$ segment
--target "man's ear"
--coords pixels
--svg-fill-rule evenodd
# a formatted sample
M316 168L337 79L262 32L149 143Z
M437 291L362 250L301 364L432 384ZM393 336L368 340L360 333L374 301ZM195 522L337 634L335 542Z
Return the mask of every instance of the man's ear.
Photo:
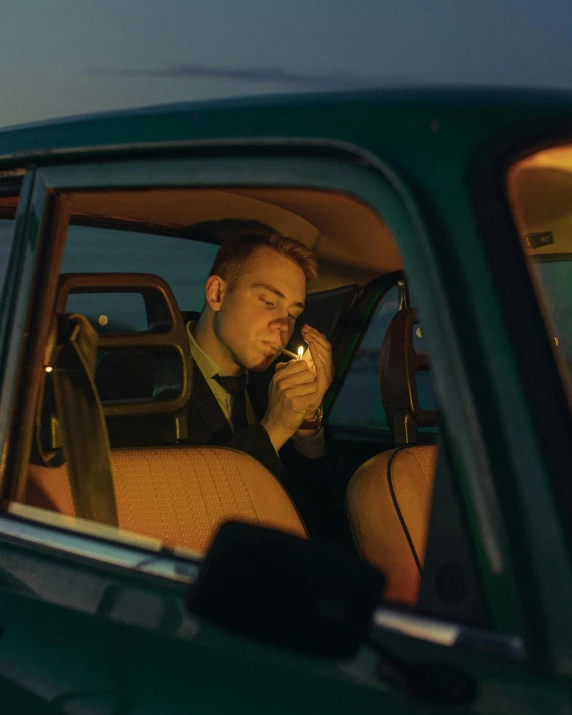
M221 309L224 296L226 294L227 286L227 282L219 276L215 275L208 276L205 286L205 294L206 302L213 311L217 312Z

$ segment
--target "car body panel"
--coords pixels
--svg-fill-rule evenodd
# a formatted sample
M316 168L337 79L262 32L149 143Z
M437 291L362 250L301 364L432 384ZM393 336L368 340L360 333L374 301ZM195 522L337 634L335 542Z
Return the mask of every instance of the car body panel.
M505 661L470 648L465 652L380 628L377 636L401 653L461 664L480 681L483 692L471 711L568 712L572 654L572 576L569 550L525 383L477 218L471 173L478 160L517 133L530 133L532 147L541 128L570 125L572 98L568 93L467 90L391 91L205 103L74 119L0 132L0 179L16 169L27 169L17 213L14 248L0 306L0 354L3 358L0 430L6 435L29 297L33 288L35 251L41 243L54 192L84 187L238 183L297 184L346 191L381 211L396 235L406 269L424 300L418 308L427 333L437 393L447 419L447 437L494 623L503 633L522 639L526 663ZM65 683L60 690L32 689L39 675L20 676L4 668L3 673L48 702L71 703L77 688L86 709L94 691L97 707L120 707L130 712L183 711L192 702L200 711L223 712L233 703L242 712L271 707L273 712L371 710L388 707L394 712L422 712L426 709L377 680L372 654L363 651L351 665L317 663L262 648L204 628L181 635L166 615L167 626L114 621L115 601L102 613L80 613L59 594L51 603L42 592L31 594L13 584L2 589L7 631L0 645L20 654L22 670L36 652L49 652L63 630L68 641L61 651L73 654L93 680L70 677L71 669L45 676ZM175 613L184 613L184 588L169 581L142 585L141 576L87 560L40 552L23 536L1 537L0 544L12 562L30 558L57 562L46 581L57 582L70 567L80 580L87 571L104 574L119 600L130 588L176 604ZM133 615L141 606L136 596L123 610ZM18 625L6 646L9 620ZM103 597L95 608L106 608Z

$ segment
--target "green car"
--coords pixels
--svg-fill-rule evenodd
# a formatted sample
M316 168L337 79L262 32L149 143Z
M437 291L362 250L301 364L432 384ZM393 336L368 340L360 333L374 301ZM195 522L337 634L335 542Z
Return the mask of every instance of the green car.
M0 131L0 419L2 502L0 521L0 699L3 713L435 713L569 713L572 705L572 93L410 89L211 102L83 117ZM296 238L314 250L321 273L309 286L304 320L326 334L332 345L336 375L324 403L325 457L310 460L284 484L249 455L226 448L188 446L187 410L191 392L187 323L203 308L204 284L218 246L204 223L231 226L239 220ZM302 338L296 331L288 348L296 354Z

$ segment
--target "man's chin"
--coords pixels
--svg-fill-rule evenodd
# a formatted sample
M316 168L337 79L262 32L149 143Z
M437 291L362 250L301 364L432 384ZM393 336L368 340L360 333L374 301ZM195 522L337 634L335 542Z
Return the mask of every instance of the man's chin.
M261 358L259 362L252 365L249 370L253 372L261 372L267 370L272 364L276 359L279 355L272 355L268 356Z

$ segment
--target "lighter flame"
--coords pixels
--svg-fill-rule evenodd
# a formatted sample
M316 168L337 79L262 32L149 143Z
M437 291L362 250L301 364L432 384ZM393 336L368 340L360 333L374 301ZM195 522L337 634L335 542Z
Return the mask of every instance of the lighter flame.
M301 345L298 349L298 358L299 360L302 359L304 352L304 347L302 346Z
M54 367L48 366L46 366L45 369L46 372L48 373L52 372L53 368Z

